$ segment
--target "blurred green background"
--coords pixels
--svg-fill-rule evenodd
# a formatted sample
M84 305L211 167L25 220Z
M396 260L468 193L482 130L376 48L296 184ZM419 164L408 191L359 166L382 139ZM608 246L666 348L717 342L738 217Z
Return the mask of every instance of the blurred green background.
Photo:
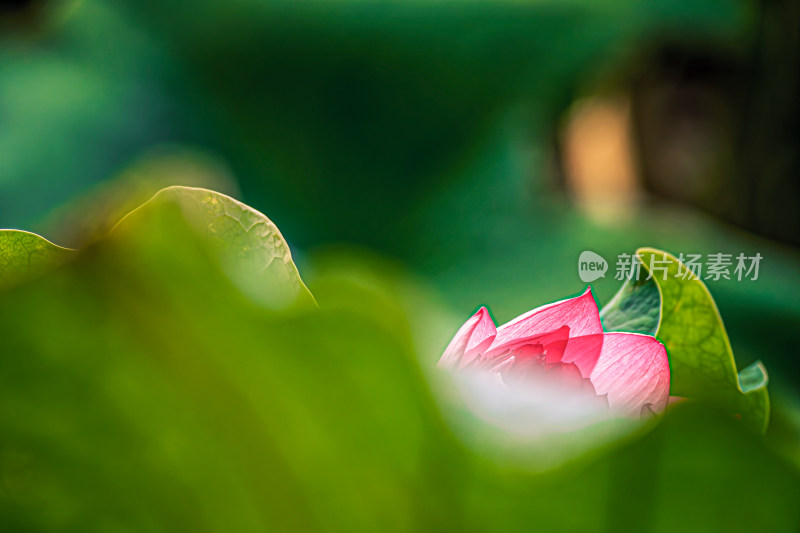
M300 255L333 243L358 244L395 258L440 289L441 296L461 315L481 303L490 305L500 321L583 288L577 276L563 275L587 248L610 259L646 244L679 253L761 253L765 257L758 282L712 282L741 364L763 357L783 380L800 375L792 335L800 320L797 292L800 279L798 185L798 7L792 2L701 1L527 2L233 2L229 3L89 1L10 2L3 10L0 95L0 226L34 230L63 245L77 246L108 229L85 213L102 211L95 219L114 220L167 184L199 185L227 192L270 216ZM615 292L619 282L607 277L594 286L601 304ZM760 355L764 338L771 348Z
M281 229L312 292L326 292L360 320L387 313L411 324L395 349L432 367L455 328L480 304L488 305L499 323L549 301L581 292L576 259L584 249L600 253L611 263L607 277L592 284L602 305L622 283L614 279L615 257L645 245L682 253L762 254L759 280L709 282L728 330L739 369L760 358L769 369L775 409L770 447L798 462L797 391L800 375L795 336L800 324L800 141L800 7L791 0L435 1L287 1L16 0L0 6L0 226L32 230L63 246L83 247L104 235L119 218L166 185L193 185L228 193L268 215ZM543 519L534 530L620 530L641 518L642 530L672 530L675 507L695 519L693 528L792 530L799 518L777 501L797 496L797 476L750 436L715 459L714 427L692 412L648 436L664 447L698 431L696 451L665 459L654 479L631 457L652 452L619 448L588 469L551 482L511 470L501 474L472 456L440 461L452 438L415 373L397 386L417 407L394 397L376 401L376 409L402 409L415 446L395 454L397 478L366 461L355 478L363 482L375 468L370 504L343 488L340 511L323 506L305 523L281 503L258 515L274 484L236 493L206 493L169 510L115 499L104 511L69 503L41 520L5 502L11 530L156 530L166 523L186 531L225 530L225 514L189 518L206 497L242 520L232 530L257 529L274 519L286 528L435 529L508 529ZM68 308L108 311L99 339L68 338L70 349L88 369L100 351L116 346L121 354L163 352L186 358L190 347L166 344L170 328L185 332L200 361L228 349L247 354L259 352L253 342L231 347L160 311L148 318L120 282L146 287L158 261L165 265L147 295L163 289L175 306L217 274L200 272L170 289L167 273L189 263L162 250L157 261L133 254L131 271L117 259L88 256L57 279L0 296L9 334L1 355L32 350L47 360L48 347L30 348L39 331L23 325L31 320L60 334L91 329L88 316L61 323ZM140 487L166 486L152 501L173 502L184 486L202 487L191 467L158 448L157 459L141 458L140 471L104 472L100 455L86 468L103 479L136 479ZM194 451L197 464L223 451L245 456L231 471L223 463L206 473L208 482L237 487L256 450L239 442L254 437L247 432ZM513 503L560 487L589 502L585 523L538 504L523 513ZM290 334L246 306L216 295L218 310L232 305L244 320L215 325L213 331L249 330L266 321L284 337ZM312 447L293 456L301 469L275 474L277 480L304 480L287 492L315 500L313 477L300 457L320 457ZM84 421L91 436L72 444L64 435L64 457L87 457L77 448L120 450L95 431L107 413ZM650 482L658 489L626 511L623 498L598 499L596 492ZM301 423L281 445L279 428L267 427L253 443L291 448L305 431ZM334 436L350 462L375 442L343 432ZM215 419L225 427L226 414L240 409L236 390L254 390L237 376ZM44 502L101 499L87 484L86 493L35 493ZM341 480L331 463L319 463L320 495ZM163 438L155 417L152 424L136 419L120 429ZM77 480L80 463L52 458L61 479ZM174 438L207 437L201 422L188 419ZM8 407L39 390L13 389L13 379L4 396ZM48 450L47 435L26 436L14 445ZM743 520L735 511L753 498L765 507ZM121 517L83 529L77 515ZM110 393L122 406L145 393L134 389ZM710 507L694 509L690 495L672 502L674 490L687 490ZM697 484L689 490L671 475L691 471ZM335 413L352 401L319 397ZM294 377L285 386L314 387L315 378ZM264 397L246 400L269 420ZM747 476L771 489L754 497ZM299 420L318 420L308 406L293 414ZM132 323L141 329L132 349L126 340ZM710 511L716 504L739 518L723 518ZM323 336L340 328L335 324L315 324ZM387 343L366 339L353 353ZM364 292L379 300L357 309ZM233 501L252 497L238 516ZM415 489L427 496L400 504ZM239 364L260 368L249 354ZM301 318L284 326L304 331ZM112 374L125 380L125 363ZM338 373L359 372L352 363Z

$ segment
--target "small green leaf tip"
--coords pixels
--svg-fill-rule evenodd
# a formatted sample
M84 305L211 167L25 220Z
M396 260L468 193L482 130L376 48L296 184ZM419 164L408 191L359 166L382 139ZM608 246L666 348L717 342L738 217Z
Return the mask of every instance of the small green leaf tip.
M10 230L0 230L0 289L4 289L37 276L58 264L74 252L73 250L61 247L36 234L25 231L8 229Z

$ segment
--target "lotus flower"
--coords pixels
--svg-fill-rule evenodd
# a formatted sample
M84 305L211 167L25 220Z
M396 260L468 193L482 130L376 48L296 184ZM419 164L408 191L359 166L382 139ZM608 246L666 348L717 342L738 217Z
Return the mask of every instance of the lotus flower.
M654 337L640 334L603 331L598 308L589 287L582 295L537 308L497 328L486 307L481 307L458 331L444 352L438 365L459 371L470 371L489 376L504 388L518 390L536 388L550 391L554 386L561 391L558 402L562 402L565 394L606 404L612 413L628 416L639 416L664 410L669 397L670 373L666 349Z

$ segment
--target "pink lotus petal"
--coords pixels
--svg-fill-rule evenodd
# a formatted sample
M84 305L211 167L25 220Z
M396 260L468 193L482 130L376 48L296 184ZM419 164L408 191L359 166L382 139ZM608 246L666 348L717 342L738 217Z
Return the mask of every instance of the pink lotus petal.
M504 383L519 383L544 376L546 372L543 357L544 351L542 345L538 344L529 344L522 347L501 357L495 359L499 362L492 361L493 365L491 371L501 375Z
M537 344L542 346L546 350L549 348L553 350L553 354L548 356L548 358L560 357L561 353L564 349L570 336L570 330L569 326L563 326L551 331L541 332L530 336L513 339L498 346L493 342L489 349L484 353L484 357L491 358L503 353L514 350L522 346Z
M540 366L545 366L547 354L554 354L553 357L559 358L567 344L569 336L569 328L565 326L554 331L532 336L510 343L499 349L485 352L469 362L470 366L474 369L488 369L494 371L501 366L507 372L513 368L515 372L519 371L525 373L522 369L530 367L529 363L534 362ZM512 361L508 364L504 364L508 361Z
M597 305L591 293L591 287L588 287L582 295L537 308L503 325L499 328L490 349L494 350L501 347L522 337L528 337L557 329L567 325L570 329L570 335L574 337L602 333L602 326Z
M494 340L496 332L496 327L486 307L482 307L463 324L449 344L439 362L439 367L462 368L480 355Z
M488 376L504 390L513 390L538 397L552 398L553 410L578 403L614 410L618 415L649 416L664 409L668 400L670 373L666 350L654 337L628 333L603 333L596 303L589 288L580 296L538 308L498 328L485 308L481 307L458 331L438 363L443 366Z
M596 365L601 353L604 343L604 334L596 334L570 338L559 359L554 359L558 355L555 351L552 357L548 357L548 363L560 362L573 364L577 366L584 378L589 378Z
M631 333L605 333L603 337L602 349L591 372L590 379L598 395L607 394L610 408L625 414L639 416L644 406L649 404L648 409L658 412L665 408L669 395L670 372L666 349L654 337Z
M481 307L477 312L480 316L478 321L467 344L467 354L483 352L494 340L496 333L496 327L486 307Z
M548 381L555 385L574 388L576 390L582 390L584 386L584 379L579 369L574 364L557 364L549 367L547 371L547 377Z

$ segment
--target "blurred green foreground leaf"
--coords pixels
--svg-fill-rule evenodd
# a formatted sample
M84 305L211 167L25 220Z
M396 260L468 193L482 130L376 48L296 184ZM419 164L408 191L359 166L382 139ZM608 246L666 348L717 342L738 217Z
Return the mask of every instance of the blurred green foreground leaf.
M182 218L217 255L223 268L238 285L264 305L281 308L299 299L308 303L313 302L313 298L300 277L287 244L275 224L261 213L225 195L200 188L173 186L162 190L149 201L125 217L115 228L117 232L129 231L146 232L158 227L158 218L165 205L167 209L178 207Z
M72 260L32 281L0 292L0 530L5 531L654 531L787 531L800 526L800 511L789 496L800 491L797 469L768 450L762 439L701 403L679 406L637 435L545 474L534 474L523 461L500 464L487 448L463 446L452 434L413 347L409 314L379 281L346 281L320 270L314 280L319 304L275 309L237 281L214 243L213 231L199 236L182 191L172 191L125 219L109 237L75 254Z

